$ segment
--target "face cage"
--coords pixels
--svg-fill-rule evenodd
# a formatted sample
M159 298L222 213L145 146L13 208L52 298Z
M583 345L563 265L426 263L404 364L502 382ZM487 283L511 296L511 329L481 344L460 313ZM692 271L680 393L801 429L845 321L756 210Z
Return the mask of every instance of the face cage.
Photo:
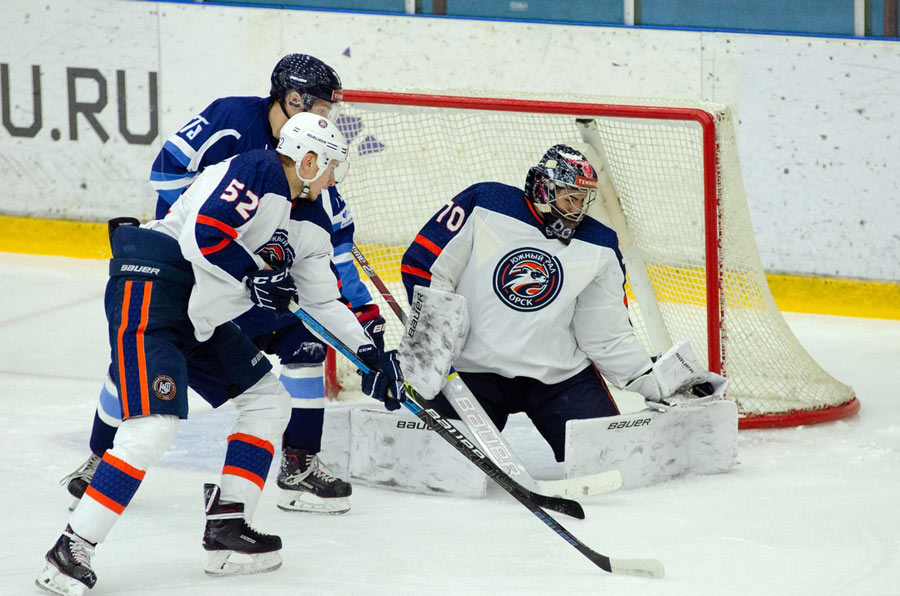
M582 221L590 206L596 198L597 190L568 184L558 181L545 179L543 191L550 209L551 213L560 219L575 227ZM577 212L571 213L565 211L556 206L558 189L567 189L585 193L581 208Z

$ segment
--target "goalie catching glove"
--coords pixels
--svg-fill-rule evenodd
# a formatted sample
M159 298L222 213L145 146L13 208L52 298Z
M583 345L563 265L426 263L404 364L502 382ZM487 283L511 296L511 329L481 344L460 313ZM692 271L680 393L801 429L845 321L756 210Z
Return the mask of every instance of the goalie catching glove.
M384 403L387 410L396 410L400 408L400 402L406 399L403 390L403 377L395 350L384 352L378 350L376 346L370 344L361 347L357 353L359 357L371 370L367 373L357 371L363 379L361 383L363 393Z
M637 392L644 396L647 406L653 409L663 411L669 407L707 404L722 398L728 381L720 375L708 371L698 363L690 345L685 341L681 341L655 360L651 369L628 383L623 389Z

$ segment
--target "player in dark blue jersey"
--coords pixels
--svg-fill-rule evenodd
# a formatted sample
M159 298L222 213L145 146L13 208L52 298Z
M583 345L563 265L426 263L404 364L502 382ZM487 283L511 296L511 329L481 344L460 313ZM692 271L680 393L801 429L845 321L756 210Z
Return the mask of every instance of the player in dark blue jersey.
M281 59L272 71L269 97L228 97L217 99L167 140L151 168L150 181L158 194L156 217L163 218L183 192L206 167L250 150L275 148L281 128L292 115L306 111L333 118L337 113L342 91L341 81L336 72L322 61L304 54L290 54ZM324 372L325 346L293 316L276 317L253 308L234 322L264 350L279 357L283 366L280 379L292 397L291 420L284 435L279 485L285 492L279 504L282 509L314 512L339 513L347 511L352 487L329 472L318 459L324 422L325 387ZM353 264L349 250L353 243L354 222L336 186L323 188L318 202L329 217L334 264L339 275L342 296L379 348L383 348L384 320ZM90 442L91 456L81 467L62 480L72 495L80 498L104 452L111 446L122 415L113 381L108 376L99 396Z

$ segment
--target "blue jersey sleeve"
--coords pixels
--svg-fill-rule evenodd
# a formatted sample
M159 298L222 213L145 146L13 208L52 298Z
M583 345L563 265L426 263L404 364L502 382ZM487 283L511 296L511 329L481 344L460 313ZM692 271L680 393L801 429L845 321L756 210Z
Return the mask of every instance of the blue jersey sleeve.
M262 98L248 98L228 97L216 100L165 141L151 168L150 182L158 194L157 217L161 217L206 166L217 163L246 151L265 148L268 135L251 134L246 138L247 129L260 127Z
M339 286L342 296L351 308L361 306L372 302L372 297L368 289L360 278L358 270L351 252L354 241L355 226L346 204L335 186L328 190L332 216L331 241L334 251L333 263L339 278Z
M422 228L404 254L401 263L401 275L409 300L412 300L413 289L415 285L430 286L432 277L431 272L432 267L447 245L463 228L476 204L481 186L477 184L468 188L446 203Z

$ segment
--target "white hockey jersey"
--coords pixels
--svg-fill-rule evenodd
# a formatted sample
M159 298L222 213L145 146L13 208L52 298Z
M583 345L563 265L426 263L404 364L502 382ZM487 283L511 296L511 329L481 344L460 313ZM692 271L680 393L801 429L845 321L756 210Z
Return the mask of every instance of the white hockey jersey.
M235 318L253 306L245 282L248 274L272 264L277 267L288 266L298 290L300 306L355 351L361 345L371 343L350 310L340 301L336 275L331 262L330 222L320 203L300 200L292 207L290 189L277 152L258 150L243 154L205 169L174 205L165 218L149 222L143 226L169 235L178 241L183 255L192 265L196 280L189 300L188 311L197 341L206 341L217 326Z
M595 220L585 217L569 245L546 233L540 219L521 189L497 183L478 183L456 196L426 223L404 255L401 268L404 283L410 296L415 285L428 285L465 295L471 324L470 334L454 368L464 372L491 372L507 377L530 377L549 384L563 381L593 363L604 377L620 388L650 368L651 358L636 337L629 319L624 290L624 271L615 233Z

